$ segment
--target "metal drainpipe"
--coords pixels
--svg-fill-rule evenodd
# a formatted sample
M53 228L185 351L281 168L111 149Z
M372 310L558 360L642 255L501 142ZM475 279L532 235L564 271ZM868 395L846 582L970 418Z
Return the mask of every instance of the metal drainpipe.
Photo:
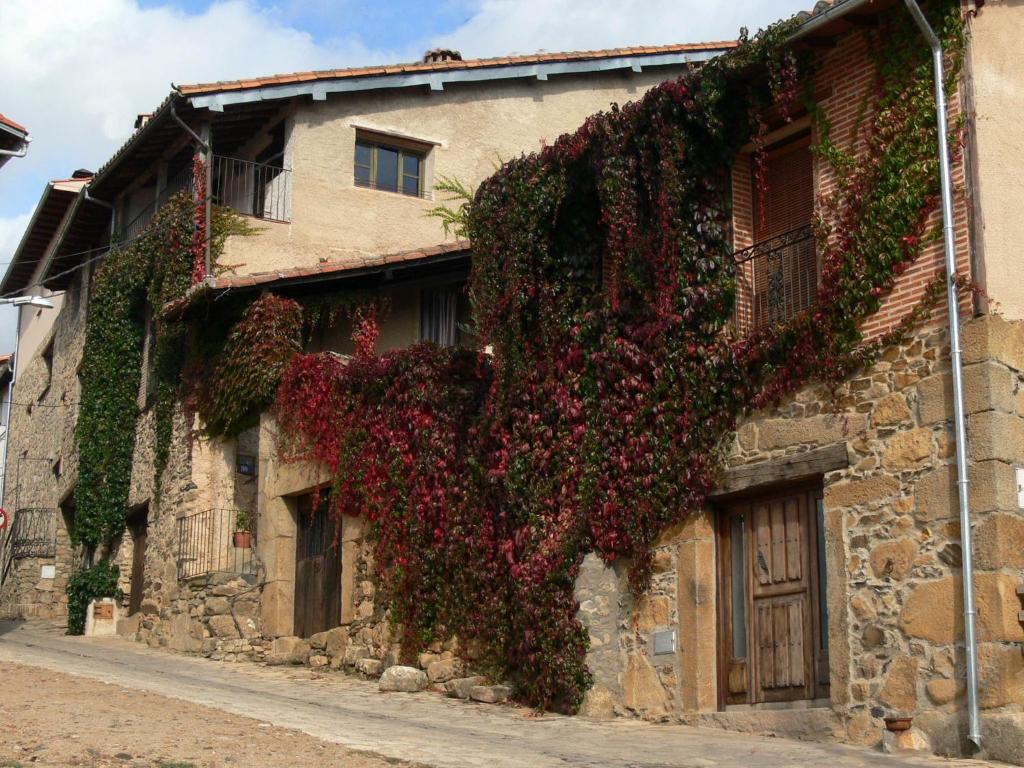
M978 700L977 648L975 626L974 582L970 519L967 465L967 441L963 401L962 362L959 322L958 292L955 280L956 268L952 189L948 142L947 108L944 87L943 49L940 41L915 0L903 0L931 48L933 63L941 177L941 191L950 340L951 348L957 473L962 551L962 566L969 721L968 738L980 749L982 741Z

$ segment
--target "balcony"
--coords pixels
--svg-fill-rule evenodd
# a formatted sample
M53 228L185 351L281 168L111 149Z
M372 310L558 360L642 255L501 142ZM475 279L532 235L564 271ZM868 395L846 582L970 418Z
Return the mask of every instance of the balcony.
M291 171L278 166L223 156L213 155L210 166L210 187L213 204L228 207L243 215L274 222L289 222L290 218ZM141 234L156 213L171 197L184 190L192 192L194 188L192 165L188 164L169 179L151 203L147 205L119 230L118 241L122 243L133 240Z
M818 288L818 269L813 227L807 224L737 252L735 256L737 280L736 303L733 322L738 334L745 335L763 326L781 323L816 305Z
M256 565L253 553L255 545L255 530L239 531L236 522L239 511L234 509L210 509L178 519L178 549L177 564L178 580L184 580L220 573L247 575L256 573ZM237 541L236 533L248 534L248 541Z

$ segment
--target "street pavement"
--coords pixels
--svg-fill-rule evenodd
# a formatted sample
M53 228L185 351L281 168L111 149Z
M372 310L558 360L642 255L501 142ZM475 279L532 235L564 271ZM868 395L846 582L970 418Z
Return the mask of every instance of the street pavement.
M677 725L660 725L625 719L602 721L548 715L537 717L531 711L516 707L473 704L446 698L432 692L380 694L373 683L334 673L317 673L304 668L269 667L245 662L225 663L152 649L117 638L72 638L48 624L0 622L0 662L15 662L82 676L212 707L277 726L297 729L320 739L392 758L440 768L709 768L720 766L771 768L826 766L830 768L895 768L914 766L959 768L999 765L981 760L950 760L913 754L889 755L877 751Z

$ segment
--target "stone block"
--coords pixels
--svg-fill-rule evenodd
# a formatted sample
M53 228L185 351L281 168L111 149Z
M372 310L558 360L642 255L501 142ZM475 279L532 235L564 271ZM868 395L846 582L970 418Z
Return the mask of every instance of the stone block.
M886 426L894 426L912 421L912 414L905 397L902 393L891 393L877 402L872 412L872 421L875 427Z
M444 683L444 689L446 694L454 698L469 699L471 689L475 687L485 685L487 681L485 677L479 676L471 676L469 677L452 679Z
M989 758L1015 765L1024 765L1024 714L1018 713L1008 713L992 714L982 713L982 730L985 740L985 749Z
M883 736L882 751L888 753L911 752L931 752L930 744L926 736L920 729L911 728L905 731L892 732L884 731Z
M900 432L887 440L882 460L883 467L893 471L899 471L919 468L931 458L932 442L932 430L925 428L918 428Z
M993 459L1009 463L1020 462L1024 457L1024 419L1014 414L991 411L971 415L968 419L968 449L971 460L977 462Z
M898 539L899 540L884 541L871 548L870 561L873 572L876 578L890 578L896 581L901 581L909 575L913 567L918 548L916 542L908 538Z
M951 519L956 518L959 512L955 468L951 466L940 466L922 475L918 480L915 487L915 518L921 521L930 521Z
M132 615L118 620L116 627L116 631L119 636L130 639L134 639L139 630L141 617L141 613L136 613Z
M453 658L439 660L434 662L429 665L426 671L430 683L442 683L457 677L463 671L461 662Z
M240 634L233 618L229 615L219 615L215 616L211 616L208 622L209 629L214 636L219 637L238 638Z
M348 629L344 627L339 627L326 631L324 641L324 647L328 655L332 657L343 656L348 643L349 635Z
M963 638L963 608L962 585L959 577L948 577L918 584L907 598L900 616L900 626L909 637L929 640L937 645L949 645ZM1024 629L1018 620L1020 601L1016 593L1019 578L1008 573L975 573L976 626L978 639L984 641L1024 642Z
M991 360L999 361L1018 371L1024 371L1024 322L1017 320L1008 320L997 314L990 314L974 319L964 325L961 337L963 358L966 365Z
M425 670L433 663L440 660L440 656L437 654L429 652L425 652L418 654L417 661L419 667Z
M483 703L502 703L508 700L511 694L511 687L500 685L479 685L470 688L470 698L475 701Z
M344 665L350 667L354 667L359 660L371 656L369 648L366 645L352 644L347 646L344 652Z
M306 640L293 636L277 638L273 641L268 659L269 664L272 656L277 663L292 664L304 664L308 659L310 652L310 646Z
M827 508L837 508L880 504L886 501L899 492L900 487L897 479L889 475L876 475L876 476L826 485L824 489L824 503Z
M950 374L945 372L933 375L921 380L917 385L917 395L918 418L920 423L925 426L953 419L952 379Z
M611 692L602 686L594 685L586 692L578 714L581 716L593 719L609 720L615 718L615 705L614 698Z
M1011 464L1000 461L971 462L968 469L970 484L969 488L972 513L997 510L1017 510L1017 494L1014 468Z
M977 634L979 640L1019 643L1024 642L1024 628L1018 619L1021 608L1021 601L1016 591L1021 582L1020 574L998 573L975 573L975 598L977 614Z
M361 674L370 678L376 678L380 676L382 671L383 662L377 659L371 658L364 658L356 661L356 670Z
M942 579L919 583L907 598L900 616L900 625L905 634L910 637L928 640L938 645L948 645L954 643L954 638L962 633L962 619L959 615L957 606L962 606L962 598L952 577L947 577Z
M319 632L310 636L309 641L311 649L324 650L326 647L326 632Z
M215 615L226 614L230 613L231 605L226 597L211 597L205 601L205 613Z
M657 673L646 657L638 653L630 654L622 680L624 705L631 710L649 716L658 717L668 713L668 701L667 694Z
M976 566L980 569L996 570L1002 568L1024 569L1024 514L997 514L989 517L974 528L974 550L976 561Z
M317 653L309 656L309 666L313 668L319 668L326 667L329 663L330 659L325 655Z
M841 416L829 415L821 415L803 418L779 419L765 419L758 422L758 445L761 450L771 450L802 445L826 445L846 440L866 429L867 417L863 414L850 414Z
M910 656L899 656L891 664L886 674L885 680L879 694L879 699L882 703L891 708L892 713L900 715L908 715L913 713L917 707L918 698L917 689L918 667L918 659Z
M973 414L988 410L998 410L1012 413L1015 409L1015 376L1007 367L1001 364L990 361L966 366L963 371L964 404L966 413Z
M926 692L929 698L935 705L940 706L947 704L952 701L958 696L962 696L965 690L964 686L958 684L955 680L942 678L929 681L926 685Z
M1024 656L1020 647L1003 645L998 643L978 643L979 707L991 709L1024 702Z
M405 666L392 666L385 670L380 678L378 689L383 692L416 692L424 689L429 685L426 673L416 668Z
M637 631L644 633L650 632L656 629L665 628L671 626L671 613L672 601L668 596L662 595L642 596L634 616L634 625Z

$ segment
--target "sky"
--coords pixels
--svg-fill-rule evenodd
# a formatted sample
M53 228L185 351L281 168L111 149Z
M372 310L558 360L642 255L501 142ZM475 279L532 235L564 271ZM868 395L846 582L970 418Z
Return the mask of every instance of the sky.
M131 134L136 114L153 110L176 84L232 79L284 72L419 60L425 50L439 46L457 48L465 58L553 51L734 39L743 25L753 31L813 5L813 0L429 0L278 0L0 0L0 112L28 127L33 140L26 158L11 160L0 169L0 269L5 271L48 179L69 177L75 169L98 169ZM0 355L14 347L13 309L0 306Z

